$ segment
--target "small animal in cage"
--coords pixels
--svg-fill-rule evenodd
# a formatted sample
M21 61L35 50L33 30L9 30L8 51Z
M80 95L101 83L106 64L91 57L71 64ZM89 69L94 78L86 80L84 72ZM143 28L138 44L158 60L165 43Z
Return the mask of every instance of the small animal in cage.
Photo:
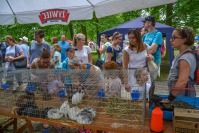
M60 109L50 109L47 114L48 118L54 119L58 119L62 118L64 114L60 112Z
M88 108L81 109L79 114L77 116L77 122L80 124L91 124L93 121L93 119L96 115L96 111L92 108L88 107Z
M137 68L135 71L134 76L136 80L137 85L138 83L138 89L137 87L132 89L135 89L133 90L140 89L138 90L140 94L140 95L139 99L143 99L144 97L143 95L146 88L146 97L148 100L149 96L149 90L151 86L152 85L148 83L147 80L149 79L147 70L144 68Z
M65 102L61 105L60 109L60 113L62 113L66 118L69 111L70 111L70 107L68 103L68 101L63 101Z
M26 107L28 105L35 105L35 97L34 93L26 91L25 94L22 95L18 97L17 101L16 102L16 106L21 107Z
M119 72L119 67L117 63L113 61L108 61L110 62L106 62L103 66L103 69L106 70L105 75L107 79L107 82L105 88L106 86L106 96L116 96L121 97L121 93L122 83L120 77L119 79L120 70Z
M70 109L68 113L69 118L72 120L77 120L77 114L79 114L80 110L78 107L74 107L70 108Z
M17 112L18 115L21 115L33 117L41 117L41 112L37 106L36 107L35 101L35 97L34 93L26 91L25 94L22 95L18 97L17 101L16 102L16 106L18 107Z
M76 105L81 103L82 100L84 95L84 90L80 90L76 92L72 97L72 104Z

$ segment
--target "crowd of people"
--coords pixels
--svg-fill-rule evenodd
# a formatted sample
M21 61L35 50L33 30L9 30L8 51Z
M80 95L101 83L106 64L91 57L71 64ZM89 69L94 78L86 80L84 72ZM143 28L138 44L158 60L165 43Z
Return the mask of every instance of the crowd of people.
M98 66L94 65L91 52L92 52L91 48L85 45L85 35L81 33L74 35L72 46L66 40L66 35L61 35L60 40L56 37L52 37L52 46L44 40L45 35L43 30L37 30L34 34L34 40L29 47L28 44L28 38L26 37L18 38L22 41L18 44L13 37L9 35L5 37L5 43L0 42L1 52L0 54L1 58L0 68L5 67L8 72L7 78L10 79L5 82L14 87L11 79L15 77L12 72L10 72L20 68L15 68L14 62L27 56L27 69L53 69L63 72L61 77L58 78L66 85L72 86L72 78L67 76L72 69L85 69L91 71L101 71ZM118 70L124 70L124 73L118 77L125 86L126 91L130 92L130 91L134 90L134 86L144 85L139 80L137 73L143 74L137 70L147 73L144 80L147 84L147 95L148 95L151 85L157 78L152 78L147 68L147 61L153 61L159 68L161 63L161 53L160 48L162 44L162 33L155 28L156 21L154 16L148 16L143 21L143 26L142 30L136 29L130 29L128 33L128 39L129 41L128 46L122 49L121 44L123 37L122 33L116 32L110 37L105 34L101 35L101 41L98 50L101 56L101 59L104 63L104 70L107 70L106 63L115 62L118 67ZM193 78L195 67L195 60L192 54L183 54L183 52L190 49L190 47L194 42L194 34L192 29L188 27L179 29L175 29L172 34L171 42L171 46L179 51L179 54L174 59L168 79L169 88L182 88L193 87L189 77ZM19 88L23 88L23 83L20 82L20 75L15 75L18 82ZM170 97L174 98L179 94L170 90ZM183 95L195 95L195 93L190 93L184 92ZM115 69L112 64L108 70ZM2 62L6 63L2 67ZM88 77L88 74L83 76Z

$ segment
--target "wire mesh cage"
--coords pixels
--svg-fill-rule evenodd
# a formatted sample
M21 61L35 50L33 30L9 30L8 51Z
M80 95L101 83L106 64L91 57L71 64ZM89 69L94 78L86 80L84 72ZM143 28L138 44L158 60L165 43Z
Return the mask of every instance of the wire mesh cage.
M8 112L22 116L44 118L42 119L50 120L49 119L63 123L70 123L74 124L87 125L95 127L103 127L107 130L115 129L120 130L143 130L145 119L146 102L147 98L145 86L134 85L130 86L131 90L130 92L126 92L124 84L127 79L126 72L118 70L112 71L104 71L72 70L68 71L60 70L18 70L16 71L3 71L1 75L2 77L2 83L0 91L0 95L1 99L0 104L0 108L1 112Z

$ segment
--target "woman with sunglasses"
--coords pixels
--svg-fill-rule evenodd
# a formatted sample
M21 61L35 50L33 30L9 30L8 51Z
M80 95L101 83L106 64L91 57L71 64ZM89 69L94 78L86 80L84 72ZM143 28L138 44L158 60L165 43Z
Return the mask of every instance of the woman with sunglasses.
M39 58L35 58L31 64L31 69L54 69L55 68L55 64L54 63L51 59L51 55L49 51L44 48Z
M171 102L179 95L188 96L190 97L191 96L195 97L196 96L196 92L194 86L194 76L196 68L196 59L194 54L188 51L191 51L191 47L194 43L194 32L192 28L188 27L183 27L185 28L177 28L173 31L172 36L172 37L170 40L172 48L177 49L179 52L175 57L172 62L172 66L171 66L168 78L168 82L169 94L168 99L167 99L161 102L167 103Z
M127 72L128 69L128 74L126 73L124 73L124 78L125 88L128 92L133 90L134 88L134 86L138 86L138 85L134 76L134 74L137 68L143 68L147 69L146 65L147 65L146 61L149 60L153 60L153 56L149 54L147 54L147 47L143 42L141 36L140 30L138 29L131 29L128 33L129 42L129 46L124 48L123 53L123 66L124 72ZM148 84L151 85L151 80L149 75L149 79L147 81Z

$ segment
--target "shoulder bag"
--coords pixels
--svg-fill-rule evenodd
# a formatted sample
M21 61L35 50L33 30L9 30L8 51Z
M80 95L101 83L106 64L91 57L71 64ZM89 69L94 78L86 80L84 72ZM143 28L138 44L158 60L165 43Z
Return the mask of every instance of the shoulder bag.
M22 59L16 60L13 62L15 67L18 68L26 68L27 66L27 57L25 57ZM15 45L15 57L17 57L17 49Z

